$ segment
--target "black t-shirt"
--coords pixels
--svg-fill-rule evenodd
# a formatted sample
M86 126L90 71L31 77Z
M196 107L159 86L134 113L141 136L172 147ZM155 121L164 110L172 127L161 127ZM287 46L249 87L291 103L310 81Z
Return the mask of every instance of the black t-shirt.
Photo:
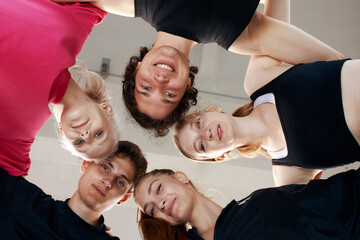
M224 208L216 222L214 234L214 240L234 240L238 239L245 240L331 240L360 239L360 169L349 171L345 173L338 174L326 180L313 180L307 185L290 185L277 188L269 188L256 191L246 198L240 201L232 201ZM195 236L190 239L200 239L193 230L188 236Z
M181 0L135 0L135 16L142 18L158 31L162 31L201 43L208 43L215 42L227 50L231 45L240 35L249 23L259 3L259 0Z
M295 166L312 169L321 169L338 166L358 161L360 161L360 147L346 125L342 102L341 91L341 71L345 60L325 62L324 61L307 64L300 64L293 67L277 77L273 80L256 91L250 96L253 101L261 95L269 93L274 93L276 106L286 141L288 152L287 157L279 159L272 159L273 165L280 165Z
M48 240L67 239L78 240L82 239L111 240L119 240L119 238L109 236L105 230L104 219L101 215L98 226L94 226L87 223L74 213L64 201L56 201L51 196L44 193L40 188L21 177L16 177L10 176L7 172L0 168L0 239L25 239Z

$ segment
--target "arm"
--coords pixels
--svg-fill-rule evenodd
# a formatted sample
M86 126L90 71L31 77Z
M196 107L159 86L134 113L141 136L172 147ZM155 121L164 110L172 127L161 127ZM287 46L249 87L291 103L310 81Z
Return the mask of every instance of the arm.
M282 21L288 21L283 18L281 13L283 1L285 1L285 6L290 3L286 0L267 0L265 4L266 11L262 14L256 12L248 26L245 30L228 50L238 53L253 55L268 55L291 64L306 63L323 60L331 60L342 59L343 55L317 39L292 25L291 25ZM265 14L272 14L268 16Z
M286 70L286 67L282 66L282 61L266 55L252 55L250 60L246 74L244 85L245 90L249 96L260 87L264 85L268 82L276 77ZM290 0L263 0L262 3L264 3L264 15L283 21L290 24Z
M273 167L273 176L275 183L276 186L280 186L292 184L306 184L311 180L316 179L320 179L322 174L322 170L317 170L301 168L289 166L282 166L276 165L274 166Z
M134 0L76 0L51 0L54 2L68 2L66 3L75 2L90 2L95 6L103 10L113 14L129 17L134 17L135 13Z

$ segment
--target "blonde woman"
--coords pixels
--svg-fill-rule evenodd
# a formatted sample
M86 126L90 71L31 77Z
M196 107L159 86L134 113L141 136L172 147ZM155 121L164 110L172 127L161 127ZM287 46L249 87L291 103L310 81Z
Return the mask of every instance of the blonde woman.
M190 115L182 119L176 127L175 142L182 153L189 158L200 160L209 159L223 160L229 151L237 148L245 157L252 157L259 153L271 158L273 166L273 175L277 186L286 184L299 183L306 183L311 179L319 177L322 169L343 165L356 161L360 161L360 121L360 98L358 93L360 89L360 84L358 80L360 65L360 60L343 60L294 65L283 65L281 61L267 56L258 55L251 57L244 85L245 89L252 101L248 104L236 110L232 116L222 113L220 108L212 108L203 113ZM276 11L277 8L270 8L267 13L283 21L289 21L289 11Z
M50 115L48 104L55 105L61 134L65 138L65 142L79 155L87 159L97 159L105 157L114 151L118 139L117 128L110 103L104 95L104 81L95 74L84 71L82 79L87 81L83 89L72 79L68 68L75 64L75 59L95 24L99 23L106 16L105 12L87 3L59 4L46 0L15 0L8 2L0 1L0 20L2 24L0 32L0 54L3 59L0 65L1 80L0 99L0 167L9 172L13 176L27 175L31 162L29 156L30 149L36 135Z

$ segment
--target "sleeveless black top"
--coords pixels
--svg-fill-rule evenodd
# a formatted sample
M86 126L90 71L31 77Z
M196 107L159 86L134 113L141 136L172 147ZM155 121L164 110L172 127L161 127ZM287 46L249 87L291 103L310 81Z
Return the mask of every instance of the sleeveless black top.
M324 61L307 64L300 64L291 68L252 94L250 97L253 101L260 96L267 93L274 93L276 106L286 140L288 151L287 157L279 159L272 159L273 165L280 165L295 166L312 169L321 169L339 166L357 161L360 161L360 147L349 130L346 123L343 109L341 93L341 70L345 60L325 62Z
M135 16L143 19L158 31L162 31L201 43L208 43L215 42L223 48L228 49L231 45L240 35L249 23L259 3L259 0L169 0L135 0Z

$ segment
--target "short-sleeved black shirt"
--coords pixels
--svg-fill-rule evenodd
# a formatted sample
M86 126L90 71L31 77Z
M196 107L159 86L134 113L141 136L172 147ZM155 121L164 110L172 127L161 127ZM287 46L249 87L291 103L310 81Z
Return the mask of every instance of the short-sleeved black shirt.
M105 230L104 219L101 215L98 226L94 226L87 223L73 212L67 204L67 201L56 201L51 196L44 193L40 188L21 177L16 177L10 176L7 172L0 168L0 239L9 239L13 240L18 239L55 240L60 239L87 240L91 239L98 240L118 240L119 238L109 236Z
M162 31L201 43L208 43L215 42L223 48L228 49L232 44L240 35L249 23L259 3L259 0L169 0L135 0L135 16L142 18L158 31Z
M277 188L269 188L256 191L246 198L240 201L232 201L224 208L217 220L214 233L214 240L236 240L238 239L245 240L349 240L360 239L360 169L356 170L351 170L345 173L338 174L326 180L313 180L307 185L290 185ZM202 239L193 232L188 236L193 235L192 239Z

